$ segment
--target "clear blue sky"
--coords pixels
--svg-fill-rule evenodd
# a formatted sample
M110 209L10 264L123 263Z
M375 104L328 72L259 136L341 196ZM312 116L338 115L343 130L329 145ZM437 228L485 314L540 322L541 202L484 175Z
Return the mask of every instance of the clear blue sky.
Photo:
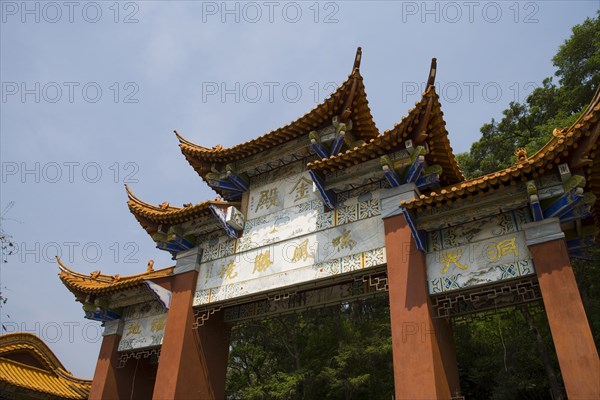
M268 132L303 115L325 98L333 86L344 81L351 69L356 46L363 46L362 71L373 116L380 131L391 128L413 105L427 76L431 57L438 57L437 81L451 142L456 152L466 151L479 135L480 125L500 116L511 100L524 100L533 87L555 72L550 59L569 35L572 26L597 13L599 1L413 2L408 1L288 2L204 2L195 1L75 2L70 7L61 2L1 1L1 155L2 171L0 210L15 202L3 218L2 229L10 233L21 250L2 266L0 279L3 293L9 298L0 315L7 330L30 330L42 336L70 370L82 377L92 377L100 343L98 323L85 321L80 305L59 281L53 256L59 251L64 261L75 270L127 275L143 271L149 258L160 268L172 265L169 255L158 250L127 209L123 183L128 183L142 199L157 204L167 200L173 205L215 198L179 152L174 129L198 144L232 146Z

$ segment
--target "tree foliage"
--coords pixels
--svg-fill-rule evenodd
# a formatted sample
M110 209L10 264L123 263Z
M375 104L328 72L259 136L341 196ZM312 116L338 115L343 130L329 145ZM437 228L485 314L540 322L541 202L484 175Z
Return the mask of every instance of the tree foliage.
M504 110L501 121L493 120L481 127L481 138L472 145L469 152L460 154L456 157L466 177L471 178L503 169L513 164L515 160L514 151L520 147L526 148L531 155L550 139L554 128L571 126L591 99L600 82L600 11L596 18L588 18L581 24L573 27L571 37L564 42L552 60L556 68L555 77L559 80L556 84L552 76L543 80L542 85L534 90L524 103L510 102L508 109Z
M393 382L388 300L384 295L370 301L353 303L239 325L233 330L228 371L228 399L268 400L319 399L390 399L393 392Z

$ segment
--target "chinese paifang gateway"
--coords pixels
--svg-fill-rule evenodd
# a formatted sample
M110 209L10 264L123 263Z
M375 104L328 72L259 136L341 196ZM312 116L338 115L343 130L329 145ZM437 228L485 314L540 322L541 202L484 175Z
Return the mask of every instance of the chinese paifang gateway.
M555 130L552 139L533 156L518 148L512 167L471 180L465 180L452 153L435 85L436 61L432 62L425 92L399 124L381 134L373 123L360 70L361 51L359 47L350 76L330 97L293 123L231 148L201 147L176 133L184 157L205 182L221 196L215 200L175 207L166 202L155 206L141 200L127 187L129 209L159 248L172 254L176 265L156 271L150 263L145 273L129 276L76 273L61 263L60 279L83 305L87 318L104 321L104 336L89 398L224 398L230 326L234 323L379 295L389 295L396 398L449 398L460 392L450 320L468 315L528 303L543 305L548 318L567 394L571 398L600 398L598 356L569 260L587 258L597 243L600 209L595 201L600 191L599 123L600 108L598 92L574 126ZM401 335L406 322L426 327L432 335Z

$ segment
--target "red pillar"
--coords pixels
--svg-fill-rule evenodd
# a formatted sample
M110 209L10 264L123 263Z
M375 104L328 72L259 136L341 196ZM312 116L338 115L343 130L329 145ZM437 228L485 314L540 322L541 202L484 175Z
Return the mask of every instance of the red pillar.
M384 220L392 338L395 393L395 399L449 399L460 390L454 345L451 329L446 320L432 320L432 308L427 287L425 255L417 249L409 227L403 215L395 215Z
M120 355L117 349L121 336L117 333L105 336L104 335L89 395L89 399L129 399L131 392L133 380L133 367L134 363L130 362L126 364L123 368L118 368Z
M550 328L568 398L573 399L600 399L600 360L589 325L569 258L567 248L564 239L558 239L528 246L534 262Z
M154 399L224 399L224 395L229 339L229 329L223 322L218 313L211 316L205 324L196 331L192 327L194 320L192 305L198 272L193 270L173 276L171 288L172 296L167 318L153 396Z

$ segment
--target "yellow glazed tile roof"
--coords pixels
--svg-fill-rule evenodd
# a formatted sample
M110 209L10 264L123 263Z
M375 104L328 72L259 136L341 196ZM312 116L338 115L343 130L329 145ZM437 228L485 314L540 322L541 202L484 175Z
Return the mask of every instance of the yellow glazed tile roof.
M435 86L431 85L427 88L422 97L402 120L400 124L396 124L393 128L359 146L334 156L316 161L308 164L309 168L327 175L332 172L353 166L405 147L402 144L409 139L414 139L417 135L420 124L424 119L428 119L427 126L422 128L426 135L420 139L427 144L430 151L425 158L429 165L437 164L442 166L441 184L452 184L464 180L451 148L438 96L435 90Z
M73 293L77 296L82 294L105 295L141 286L146 280L168 276L172 273L174 267L157 270L153 270L153 261L149 262L148 268L145 272L129 276L111 275L102 274L99 270L88 274L83 274L72 270L65 266L57 256L60 271L59 276L64 285Z
M128 186L129 185L125 185L128 196L128 206L130 211L146 231L151 234L156 233L158 224L173 225L184 223L198 218L212 215L209 205L231 206L239 206L240 202L229 202L220 200L206 201L194 205L188 204L183 207L175 207L171 206L166 202L158 206L153 205L143 201L134 195Z
M528 181L556 168L559 164L568 163L572 173L583 174L586 178L586 190L600 197L600 159L598 146L600 138L600 88L586 110L576 122L569 129L556 129L552 139L537 152L533 155L519 160L511 167L473 179L454 184L411 200L401 202L402 206L411 209L424 207L428 208L463 200L471 198L478 193L494 191L498 187L516 183L520 181ZM598 201L594 207L594 217L596 225L600 226L600 205Z
M74 377L70 372L66 370L55 355L41 339L31 333L12 333L0 336L0 388L7 397L21 398L25 395L33 397L59 399L87 399L92 381ZM27 355L26 359L19 358L19 355ZM31 363L24 360L35 361Z
M359 47L353 70L346 81L333 93L315 108L296 120L278 129L272 131L261 136L230 148L224 148L219 145L209 148L195 144L184 138L176 132L180 148L187 160L202 177L210 171L210 166L215 163L228 163L246 158L303 136L308 137L309 133L331 123L333 117L348 111L353 124L352 133L357 140L368 140L378 137L379 133L373 120L366 95L365 87L359 69L360 65L361 51Z

